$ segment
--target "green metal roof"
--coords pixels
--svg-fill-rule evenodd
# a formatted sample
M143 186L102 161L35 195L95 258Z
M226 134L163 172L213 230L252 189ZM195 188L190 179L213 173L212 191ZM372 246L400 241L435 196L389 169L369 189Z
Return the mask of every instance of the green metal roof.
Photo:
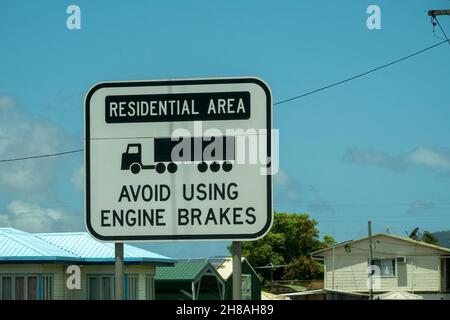
M196 281L204 273L206 269L210 268L210 269L215 271L209 262L205 261L192 261L188 262L178 262L172 267L161 266L156 268L155 281Z

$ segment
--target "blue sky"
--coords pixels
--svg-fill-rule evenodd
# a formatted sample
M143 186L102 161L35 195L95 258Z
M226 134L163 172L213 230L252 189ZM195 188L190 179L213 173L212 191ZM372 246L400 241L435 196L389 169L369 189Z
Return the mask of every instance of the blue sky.
M425 10L450 7L450 1L328 1L137 1L132 4L121 1L60 1L56 2L2 1L0 5L0 159L79 149L83 144L83 101L86 90L99 81L236 76L258 76L270 84L275 102L303 93L381 65L441 41L434 34ZM375 232L383 232L389 224L392 233L401 234L418 226L423 230L437 231L450 229L450 104L450 45L442 45L419 56L356 80L307 97L274 107L274 127L280 130L280 151L281 171L275 180L275 210L296 213L307 212L318 221L321 235L330 234L340 241L365 235L369 218L373 221ZM30 231L60 231L83 230L82 153L60 157L0 164L0 224ZM227 242L190 244L144 244L148 248L175 257L225 255ZM366 26L367 8L371 3L381 7L382 30L369 30ZM66 7L76 3L81 9L81 30L67 30ZM450 35L450 17L440 17L440 22Z

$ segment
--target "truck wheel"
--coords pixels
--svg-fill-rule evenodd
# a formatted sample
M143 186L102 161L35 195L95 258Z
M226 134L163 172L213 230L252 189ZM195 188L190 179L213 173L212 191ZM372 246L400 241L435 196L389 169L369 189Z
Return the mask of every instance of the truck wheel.
M169 173L175 173L177 170L177 165L174 163L172 162L168 164L167 169Z
M130 171L134 174L135 174L139 173L141 169L141 165L138 163L133 163L130 167Z
M231 171L233 166L230 162L227 161L222 164L222 169L226 172L227 172Z
M202 172L206 172L208 168L208 166L206 162L202 162L198 164L198 171L204 173Z
M158 163L156 166L156 171L161 174L165 172L166 167L164 163Z
M214 161L214 162L210 164L210 169L212 172L216 172L219 171L220 167L219 163L218 163Z

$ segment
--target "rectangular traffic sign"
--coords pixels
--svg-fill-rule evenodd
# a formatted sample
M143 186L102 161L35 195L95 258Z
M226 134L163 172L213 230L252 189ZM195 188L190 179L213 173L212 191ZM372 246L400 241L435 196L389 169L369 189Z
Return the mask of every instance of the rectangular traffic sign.
M264 82L256 78L222 78L185 80L109 82L99 83L90 89L85 98L85 168L86 172L85 221L88 230L95 238L104 241L199 240L253 240L261 237L269 231L272 223L272 198L271 151L272 105L270 89Z

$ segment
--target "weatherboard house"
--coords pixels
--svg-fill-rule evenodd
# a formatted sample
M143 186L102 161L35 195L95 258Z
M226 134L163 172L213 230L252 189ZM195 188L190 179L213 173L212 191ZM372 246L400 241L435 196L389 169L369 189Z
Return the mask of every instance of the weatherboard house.
M0 300L28 300L75 299L79 300L90 299L114 299L114 244L98 242L85 232L57 233L39 233L33 234L11 228L0 228ZM156 266L169 266L175 263L173 259L135 247L125 244L124 249L124 287L125 299L154 299L154 278Z
M390 234L378 234L372 237L372 266L373 278L372 285L374 296L382 298L387 295L412 296L423 299L450 299L450 249L403 237ZM327 299L332 299L344 296L363 297L368 297L370 285L368 279L369 269L369 238L347 241L313 253L313 258L324 261L324 290L327 294Z

